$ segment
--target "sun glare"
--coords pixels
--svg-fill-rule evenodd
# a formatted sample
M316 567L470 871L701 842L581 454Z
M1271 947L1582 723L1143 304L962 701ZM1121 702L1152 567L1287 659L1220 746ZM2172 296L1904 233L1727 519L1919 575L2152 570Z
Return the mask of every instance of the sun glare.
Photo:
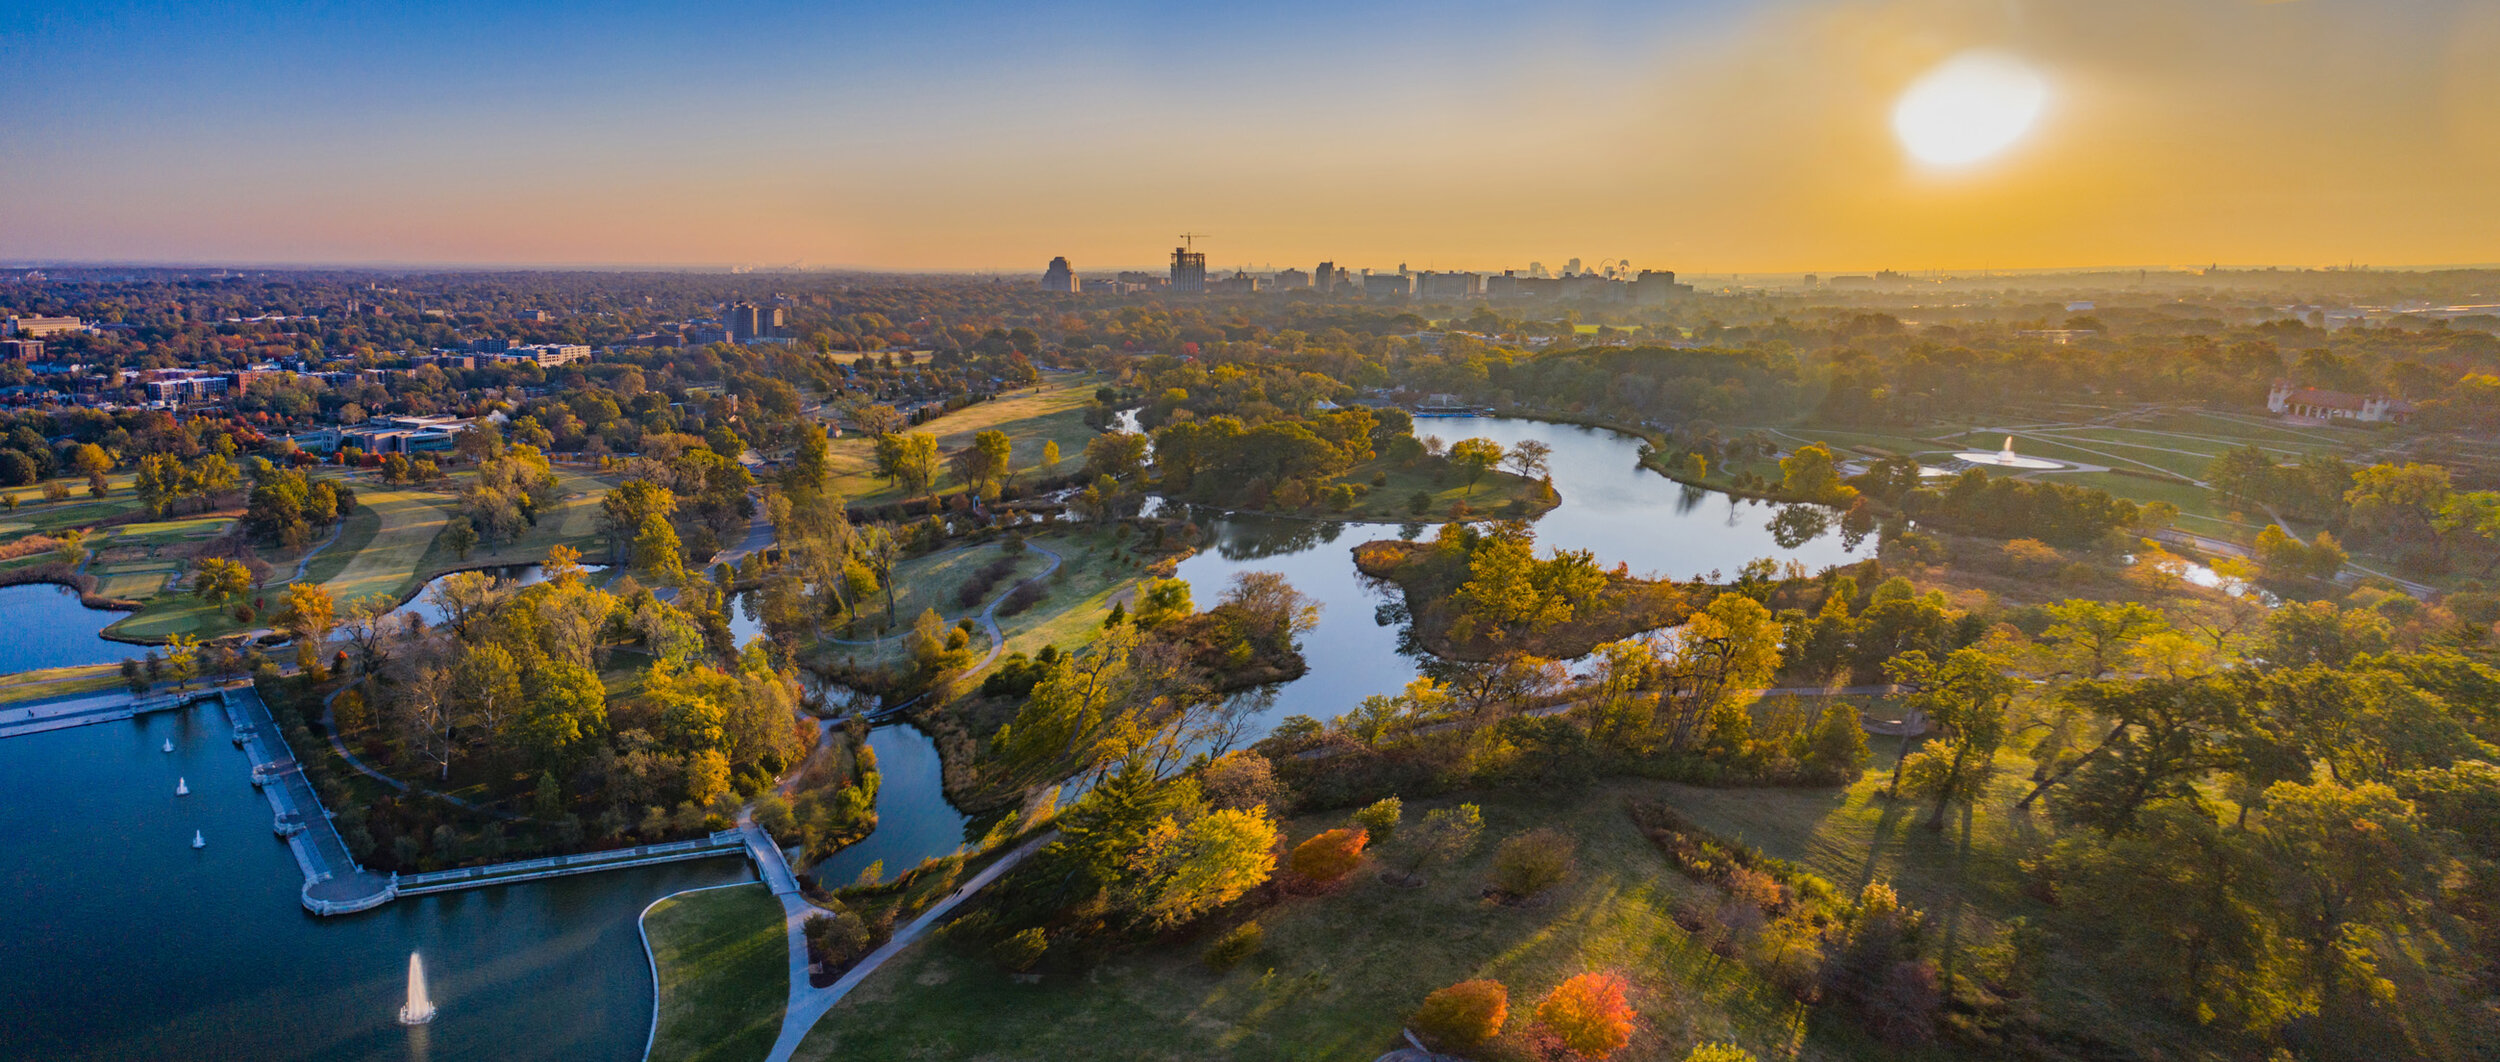
M1997 154L2020 140L2035 122L2047 101L2048 89L2043 77L2019 59L1999 52L1980 50L1960 53L1923 74L1900 96L1893 113L1893 127L1905 150L1921 162L1934 166L1955 167L1973 163Z

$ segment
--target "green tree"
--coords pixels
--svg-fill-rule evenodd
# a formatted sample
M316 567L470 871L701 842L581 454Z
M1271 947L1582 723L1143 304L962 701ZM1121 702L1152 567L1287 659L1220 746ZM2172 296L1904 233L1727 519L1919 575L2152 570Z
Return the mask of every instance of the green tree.
M686 581L686 574L683 565L683 546L674 529L665 518L655 514L645 519L634 541L632 560L635 569L648 573L657 584L664 586L680 586Z
M478 543L478 535L472 522L464 515L455 515L448 520L441 534L443 544L454 552L459 560L465 561Z
M1800 447L1779 462L1782 473L1782 492L1791 498L1843 507L1853 501L1857 491L1841 483L1837 460L1829 447L1820 441Z
M1481 438L1467 438L1451 445L1448 454L1449 460L1464 472L1471 497L1473 489L1487 471L1499 464L1503 457L1503 448L1492 440Z
M1268 880L1273 873L1278 830L1263 810L1217 810L1192 818L1185 824L1166 816L1150 830L1136 862L1141 865L1141 880L1135 888L1137 914L1144 923L1162 929L1185 924L1206 911L1235 899Z
M1906 653L1887 664L1887 673L1900 688L1903 705L1921 713L1942 732L1942 740L1929 743L1897 770L1895 790L1907 796L1934 798L1935 804L1925 824L1930 830L1942 830L1947 808L1954 804L1974 805L1993 775L1996 755L2008 732L2006 714L2016 690L2007 659L1975 648L1964 648L1937 662L1921 651Z

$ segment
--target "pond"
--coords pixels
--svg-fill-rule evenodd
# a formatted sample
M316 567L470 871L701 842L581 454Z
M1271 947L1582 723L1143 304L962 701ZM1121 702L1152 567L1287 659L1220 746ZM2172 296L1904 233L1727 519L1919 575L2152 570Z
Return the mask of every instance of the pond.
M0 674L55 667L118 662L126 658L144 657L149 647L106 640L99 636L104 628L128 615L122 612L89 608L81 604L77 590L45 583L0 587L0 623L10 631L10 637L0 640Z
M1624 562L1635 573L1686 579L1717 572L1726 578L1757 557L1797 562L1815 570L1872 556L1872 537L1851 548L1834 533L1788 542L1770 524L1784 507L1685 487L1638 465L1639 439L1606 430L1505 418L1465 417L1418 420L1417 431L1452 441L1473 436L1491 439L1508 448L1523 440L1541 440L1553 449L1548 462L1562 503L1534 522L1540 553L1556 548L1591 550L1602 567ZM1277 688L1251 728L1254 738L1295 713L1325 720L1353 708L1366 695L1394 692L1420 674L1421 652L1404 643L1403 609L1393 588L1385 591L1352 567L1351 547L1374 539L1430 536L1431 525L1341 524L1272 517L1210 515L1215 544L1178 566L1200 608L1211 606L1237 572L1276 571L1323 607L1318 623L1301 645L1310 672Z
M458 573L447 573L427 581L409 601L393 612L392 616L414 616L430 627L441 623L445 613L430 600L430 593L444 580ZM513 588L531 585L543 581L546 576L540 563L525 563L474 569L494 578L499 584ZM604 565L584 565L584 571L595 577L606 570Z
M13 1003L0 1027L0 1059L214 1058L360 1060L635 1059L649 1030L653 991L635 920L643 907L671 891L753 878L745 861L732 857L403 900L366 914L318 919L299 907L301 876L289 851L271 832L269 806L248 781L249 762L231 743L223 710L212 706L0 741L0 886L10 897L12 914L0 924L0 997ZM394 1021L411 949L422 951L440 1017L430 1026L407 1029ZM209 842L202 850L188 847L194 829ZM190 796L173 796L177 778L188 781Z

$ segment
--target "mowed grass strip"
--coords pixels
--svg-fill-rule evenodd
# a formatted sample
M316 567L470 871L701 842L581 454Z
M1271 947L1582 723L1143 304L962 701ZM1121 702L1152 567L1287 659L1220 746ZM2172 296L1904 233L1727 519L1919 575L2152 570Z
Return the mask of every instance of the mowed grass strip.
M412 592L420 581L417 568L449 517L448 500L433 493L373 485L357 491L358 510L337 543L317 557L308 575L317 578L340 605L381 594L395 600ZM343 554L346 562L333 576L321 577L321 569L340 560ZM372 528L369 539L361 544L349 540L364 525ZM370 525L357 518L370 516Z
M766 1056L778 1034L788 993L788 949L782 906L760 883L681 894L659 901L642 916L658 976L657 1026L648 1058L654 1062L746 1062Z

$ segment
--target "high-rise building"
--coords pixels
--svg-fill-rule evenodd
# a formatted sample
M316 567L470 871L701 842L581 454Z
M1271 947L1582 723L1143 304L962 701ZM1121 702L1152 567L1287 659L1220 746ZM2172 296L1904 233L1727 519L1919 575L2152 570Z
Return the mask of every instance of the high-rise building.
M728 329L731 342L743 342L754 339L761 334L761 310L752 303L741 302L730 307L726 315Z
M1270 287L1276 290L1301 290L1310 288L1312 284L1311 274L1291 267L1275 273Z
M1077 291L1077 280L1067 259L1062 255L1051 260L1044 274L1041 284L1043 290L1051 293L1072 294Z
M1176 294L1202 294L1205 290L1205 254L1185 247L1176 247L1172 253L1171 268L1171 288Z

